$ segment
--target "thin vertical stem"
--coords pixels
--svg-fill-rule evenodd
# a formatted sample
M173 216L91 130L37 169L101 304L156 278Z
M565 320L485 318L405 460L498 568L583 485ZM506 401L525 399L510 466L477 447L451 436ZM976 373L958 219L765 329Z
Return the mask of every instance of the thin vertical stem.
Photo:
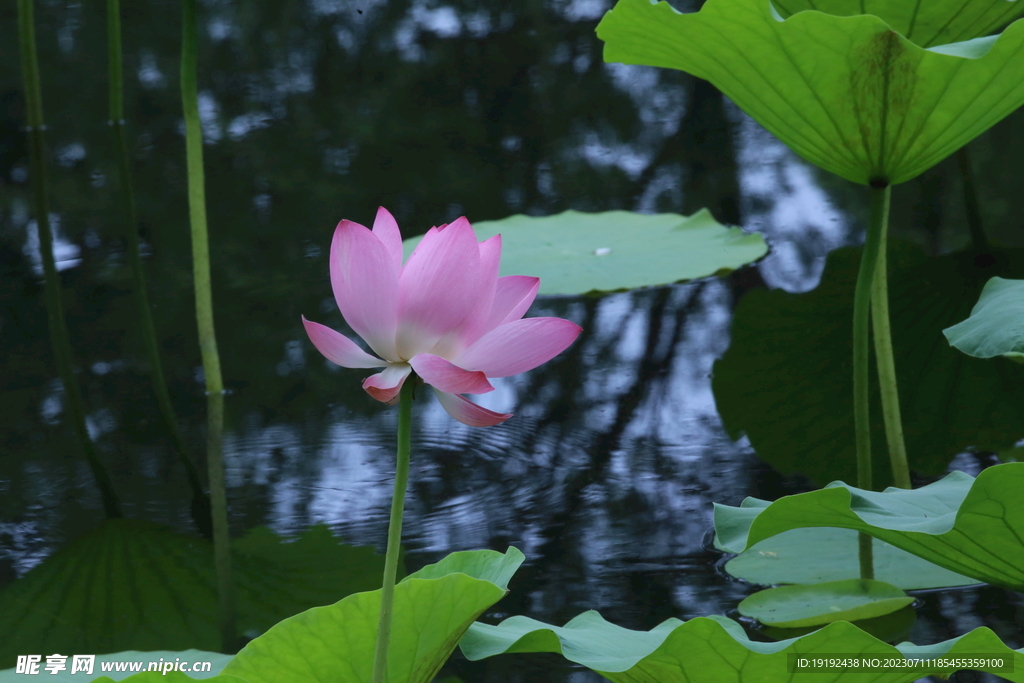
M858 480L858 487L869 491L873 487L869 393L869 362L870 344L869 335L872 285L875 267L877 262L882 226L888 214L890 193L888 183L872 183L871 194L870 219L855 288L853 327L853 371L855 434ZM861 578L873 578L873 562L870 540L861 535L859 550Z
M123 81L120 6L120 0L107 0L108 58L108 71L110 103L110 123L114 133L118 162L118 174L125 214L124 218L129 262L132 271L136 301L154 390L161 416L171 436L174 447L185 469L188 481L193 493L193 515L195 523L206 536L212 535L209 498L204 492L196 468L187 452L165 381L140 253L137 217L126 136L123 106Z
M100 491L107 519L122 517L118 500L106 471L99 459L86 426L84 402L79 385L74 375L74 363L63 308L61 288L53 254L53 243L48 214L48 183L44 161L43 120L41 89L35 37L32 0L18 0L19 43L26 99L28 131L30 146L30 163L39 246L45 277L44 288L47 308L49 333L57 367L68 403L72 422L90 468Z
M198 106L197 78L198 40L196 13L196 0L183 0L182 54L180 75L185 127L188 188L197 325L208 400L208 423L207 458L213 528L213 539L218 585L222 649L233 650L237 639L235 626L234 589L232 582L226 495L222 454L223 406L223 385L214 326L204 182L202 136Z
M396 468L393 497L391 509L378 626L371 683L383 683L386 679L388 652L392 618L394 591L401 540L402 522L405 498L409 474L411 445L411 417L415 376L409 376L400 391Z
M898 391L893 352L888 304L887 273L887 216L884 216L880 232L877 262L873 278L871 295L872 315L872 327L876 361L880 390L883 418L893 479L895 486L907 489L912 487L901 420Z

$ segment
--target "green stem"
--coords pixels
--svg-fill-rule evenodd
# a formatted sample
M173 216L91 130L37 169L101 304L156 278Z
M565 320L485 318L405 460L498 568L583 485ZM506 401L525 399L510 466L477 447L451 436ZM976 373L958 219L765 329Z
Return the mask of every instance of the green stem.
M415 376L409 376L400 391L396 471L388 534L388 538L372 677L372 683L383 683L386 679L388 654L392 617L394 591L401 540L402 522L406 490L409 474L411 443L411 417Z
M234 607L234 588L232 582L226 495L222 455L223 403L223 385L214 326L205 199L202 140L197 91L198 36L196 16L196 0L183 0L182 54L180 76L186 137L187 172L197 325L208 400L207 455L215 561L218 585L222 646L223 650L234 650L237 642Z
M989 247L983 228L978 200L969 155L965 145L956 152L956 156L963 183L966 214L972 242L972 247L976 254L988 253Z
M888 304L887 273L887 216L882 216L877 261L871 290L872 324L877 370L879 382L883 417L894 484L898 487L908 489L912 488L901 421L897 381L895 369Z
M53 255L53 243L48 214L48 184L44 161L43 120L41 90L35 36L32 0L18 0L19 43L25 92L30 153L30 163L39 246L45 277L44 286L51 343L74 427L100 492L107 518L122 518L118 500L109 477L99 458L88 432L85 419L84 401L74 373L74 363L64 314L59 277Z
M132 181L123 109L123 87L120 0L107 0L108 54L108 68L110 95L110 123L113 128L118 160L118 173L125 213L125 225L129 262L131 267L142 332L148 358L153 386L161 416L171 436L174 447L184 467L193 496L193 516L195 522L206 537L212 536L209 499L203 490L196 467L188 456L184 440L169 395L165 381L140 253L137 216Z
M870 219L855 288L853 327L853 375L855 434L858 480L858 487L867 490L873 489L869 395L869 361L870 345L869 334L872 285L875 267L877 262L882 228L888 214L890 191L888 183L878 182L871 185L871 198ZM870 540L861 535L859 547L861 578L873 578L873 564Z

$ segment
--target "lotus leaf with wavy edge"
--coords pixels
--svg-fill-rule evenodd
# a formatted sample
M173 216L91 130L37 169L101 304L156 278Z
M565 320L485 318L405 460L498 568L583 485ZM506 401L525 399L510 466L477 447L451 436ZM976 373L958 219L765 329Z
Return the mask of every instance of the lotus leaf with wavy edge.
M745 681L780 683L795 680L788 670L789 656L843 653L922 658L971 653L1013 657L1014 671L998 673L1017 683L1024 683L1024 651L1012 651L988 628L978 628L958 638L923 647L905 643L893 648L847 622L836 622L808 635L773 643L750 641L739 624L722 616L701 617L685 622L671 618L648 632L634 631L608 623L597 612L587 611L559 628L522 616L511 617L497 626L474 623L459 645L468 659L477 660L503 653L547 652L560 653L568 660L591 669L615 683L741 683ZM909 669L863 672L801 672L797 679L804 683L905 683L921 678L923 669Z
M878 17L867 15L841 17L808 10L783 20L766 0L708 0L699 13L681 14L664 1L653 5L647 0L620 0L598 25L597 36L605 42L604 61L679 69L710 81L736 104L806 160L853 182L904 183L944 159L1024 103L1024 22L1015 22L999 35L925 49L908 40Z
M1024 587L1024 463L1008 463L984 469L976 479L962 472L954 472L933 484L913 490L889 488L882 492L864 491L840 482L833 482L823 489L781 498L773 503L754 498L746 498L739 508L715 504L716 545L730 552L742 552L757 542L791 529L814 527L846 528L861 531L955 572L993 584L1021 591Z
M1024 280L1009 280L994 276L986 284L977 303L966 320L943 330L950 345L971 356L979 358L990 358L1001 355L1014 354L1024 354Z
M1008 24L1024 13L1024 3L1014 0L973 0L966 2L959 0L930 0L926 3L919 0L770 0L778 13L785 18L804 10L814 10L833 15L844 16L867 14L878 16L896 31L922 47L928 47L963 41L990 34Z

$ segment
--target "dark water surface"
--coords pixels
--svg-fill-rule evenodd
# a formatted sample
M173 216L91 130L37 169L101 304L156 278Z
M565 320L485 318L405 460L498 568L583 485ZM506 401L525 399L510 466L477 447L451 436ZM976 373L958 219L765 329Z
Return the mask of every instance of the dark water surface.
M800 476L783 477L759 461L747 442L726 436L711 392L711 364L728 349L733 305L751 287L812 290L830 250L862 241L866 191L807 166L708 85L679 72L603 63L593 28L610 3L600 0L438 3L326 0L269 3L201 2L200 105L203 118L216 325L227 387L225 453L233 535L262 524L289 535L322 521L350 543L384 545L390 494L396 413L369 398L358 386L365 373L332 367L311 347L300 325L300 313L342 329L328 281L327 246L339 218L370 224L378 204L390 208L407 236L464 214L472 221L576 209L690 213L707 206L719 221L766 234L773 252L759 264L726 277L600 298L541 298L528 315L559 315L581 324L586 332L566 354L528 374L503 380L480 403L517 415L499 428L473 429L452 421L428 392L416 403L411 480L404 537L410 569L459 549L519 547L528 557L509 594L488 617L522 613L558 625L589 608L626 627L649 629L666 618L727 614L754 588L723 576L707 543L713 501L737 505L747 494L771 499L809 486ZM93 435L127 514L193 533L187 482L161 425L147 374L122 237L112 139L106 122L105 19L97 3L43 1L36 8L52 185L50 201L69 324ZM0 350L0 587L19 578L56 549L103 520L100 499L69 423L47 336L36 228L31 213L13 2L0 11ZM205 402L194 320L178 75L180 5L161 1L125 6L126 104L150 292L173 400L194 454L204 449ZM1015 648L1023 646L1024 597L1011 591L985 587L923 594L909 640L926 645L986 624ZM893 231L935 254L967 243L961 188L950 160L894 191ZM1019 174L1021 116L1016 114L971 145L988 234L1010 244L1024 244L1012 189ZM456 654L449 669L469 681L592 681L598 678L553 656L501 657L472 665ZM948 464L975 473L995 460L967 452Z

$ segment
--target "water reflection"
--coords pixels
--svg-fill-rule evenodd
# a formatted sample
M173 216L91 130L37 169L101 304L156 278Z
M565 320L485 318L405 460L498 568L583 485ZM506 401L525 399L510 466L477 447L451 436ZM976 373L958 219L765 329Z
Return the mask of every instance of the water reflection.
M770 257L729 277L595 299L542 298L529 314L567 317L585 328L582 338L556 362L498 384L482 403L517 415L503 426L477 431L452 422L428 391L418 401L405 541L412 569L454 550L517 545L529 559L492 615L522 613L560 624L591 607L625 627L650 628L665 618L728 612L751 588L721 576L705 543L713 501L737 504L746 494L771 499L799 488L758 462L744 440L734 443L724 434L710 389L711 364L727 349L734 302L752 287L815 288L829 250L861 241L864 200L860 193L811 169L709 86L680 72L604 63L593 28L610 1L519 2L500 8L473 0L444 4L343 0L290 1L256 11L243 3L218 0L203 4L201 111L205 144L217 321L228 387L225 453L234 534L262 523L291 534L322 520L349 541L384 546L396 416L359 390L360 373L327 365L305 340L298 316L320 314L328 325L343 328L330 294L325 249L339 217L366 222L380 203L392 209L403 228L419 231L464 214L474 221L575 209L691 213L706 205L718 220L765 233L773 248ZM54 231L77 360L88 403L90 427L128 514L193 533L187 483L158 419L142 357L116 215L116 178L97 59L106 52L98 7L53 2L40 17L40 47L53 160ZM100 500L64 421L63 400L51 366L31 219L18 85L3 80L0 137L0 386L4 386L0 468L0 587L100 521ZM129 114L146 266L172 394L192 453L203 452L204 404L192 313L180 108L176 90L179 6L157 2L125 16ZM926 595L910 640L934 643L983 622L1020 647L1021 597L995 588ZM452 666L470 681L593 681L594 675L541 656ZM1004 221L1005 207L992 203L987 221ZM996 165L988 181L1016 177Z

